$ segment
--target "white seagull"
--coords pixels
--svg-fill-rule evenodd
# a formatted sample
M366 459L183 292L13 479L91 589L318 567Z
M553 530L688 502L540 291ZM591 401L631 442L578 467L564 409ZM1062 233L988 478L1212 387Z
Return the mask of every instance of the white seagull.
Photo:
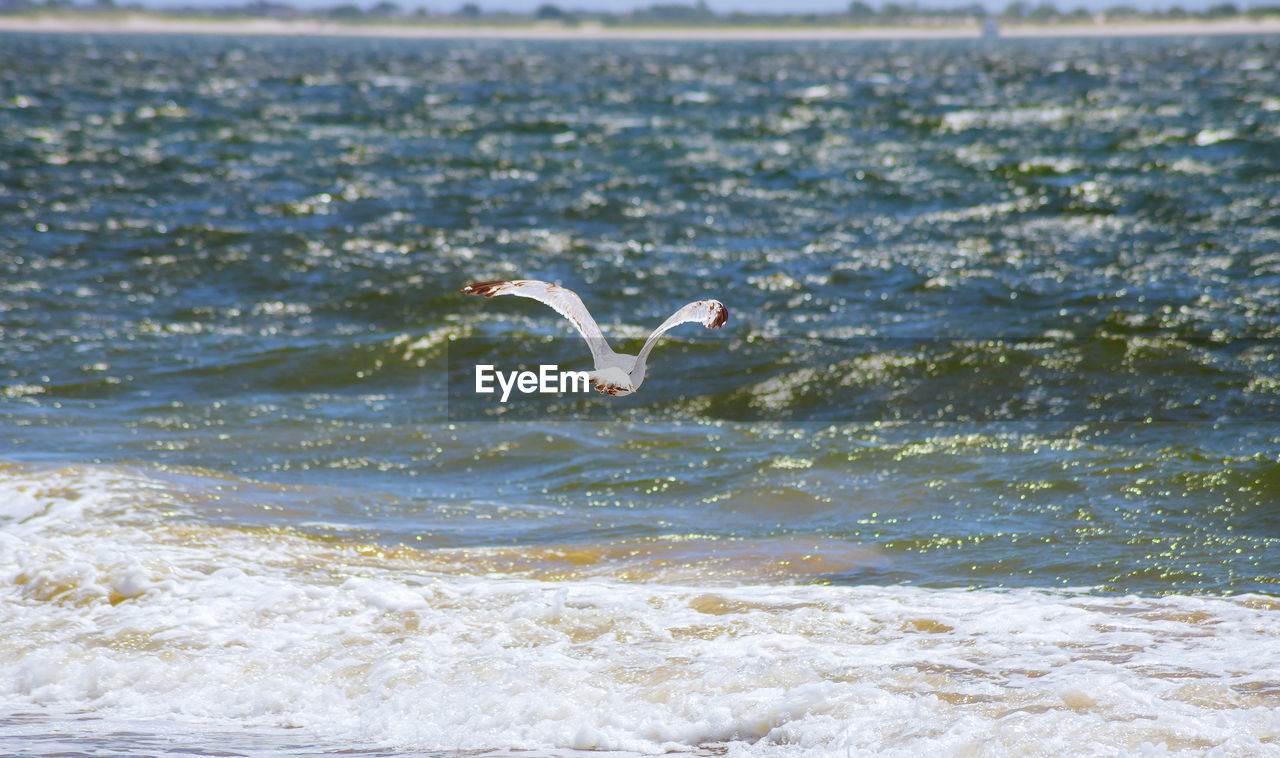
M675 326L689 322L701 322L706 328L719 329L726 324L729 316L728 309L719 301L711 299L694 301L680 308L654 331L636 356L614 352L607 343L599 327L576 293L559 285L537 280L483 281L463 287L463 293L488 297L511 295L534 299L549 306L569 320L588 343L594 360L595 370L588 373L597 390L604 394L620 396L631 394L639 389L645 377L647 357L662 335Z

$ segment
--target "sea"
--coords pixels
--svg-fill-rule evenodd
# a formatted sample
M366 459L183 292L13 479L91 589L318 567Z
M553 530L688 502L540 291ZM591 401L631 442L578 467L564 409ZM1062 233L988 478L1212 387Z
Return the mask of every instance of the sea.
M1280 36L816 42L514 41L0 33L0 754L32 756L841 756L1280 755ZM686 302L715 297L730 310L724 329L678 325L652 350L643 387L633 395L476 393L476 368L590 370L590 353L567 320L533 299L463 295L470 282L525 278L576 291L616 350L637 353L651 330Z

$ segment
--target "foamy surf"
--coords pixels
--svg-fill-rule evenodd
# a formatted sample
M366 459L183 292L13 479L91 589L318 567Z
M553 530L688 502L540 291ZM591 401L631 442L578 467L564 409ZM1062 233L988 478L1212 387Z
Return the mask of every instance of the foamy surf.
M314 750L605 750L636 754L715 751L736 755L982 753L1046 754L1204 752L1243 756L1276 751L1280 736L1280 604L1267 597L1124 597L1065 592L818 586L720 586L624 581L601 570L599 576L548 580L442 568L441 551L390 550L276 529L213 526L195 521L188 506L207 496L145 472L96 467L53 469L8 467L0 475L0 666L0 752L15 750L47 721L66 733L87 713L105 748L182 753L185 734L202 734L190 743L238 745L309 745Z

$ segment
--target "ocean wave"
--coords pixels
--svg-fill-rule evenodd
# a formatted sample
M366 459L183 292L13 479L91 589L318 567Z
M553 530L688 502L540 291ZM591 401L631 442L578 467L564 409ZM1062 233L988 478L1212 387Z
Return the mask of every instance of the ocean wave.
M636 754L727 752L736 755L998 751L1035 754L1160 751L1257 755L1280 741L1280 659L1273 637L1280 605L1268 596L1121 596L1080 591L932 589L902 586L707 585L685 575L675 583L625 582L606 576L531 579L499 570L462 552L393 550L284 529L214 526L181 519L182 487L145 473L103 467L23 468L0 475L5 510L0 542L0 696L28 724L78 710L92 712L100 731L252 729L329 749L458 750L613 750ZM16 729L1 717L0 746Z

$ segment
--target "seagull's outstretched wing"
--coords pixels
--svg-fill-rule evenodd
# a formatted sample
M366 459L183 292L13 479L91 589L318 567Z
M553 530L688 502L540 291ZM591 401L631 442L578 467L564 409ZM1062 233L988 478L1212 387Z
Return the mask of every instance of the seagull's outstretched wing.
M701 322L706 328L719 329L728 322L729 314L727 307L717 300L708 299L692 302L679 309L651 334L637 357L636 368L642 372L650 352L665 332L678 325L690 322Z
M492 297L502 295L514 295L536 300L549 306L569 320L588 343L597 369L601 367L603 358L612 354L599 327L576 293L558 285L536 280L484 281L463 287L463 293Z

